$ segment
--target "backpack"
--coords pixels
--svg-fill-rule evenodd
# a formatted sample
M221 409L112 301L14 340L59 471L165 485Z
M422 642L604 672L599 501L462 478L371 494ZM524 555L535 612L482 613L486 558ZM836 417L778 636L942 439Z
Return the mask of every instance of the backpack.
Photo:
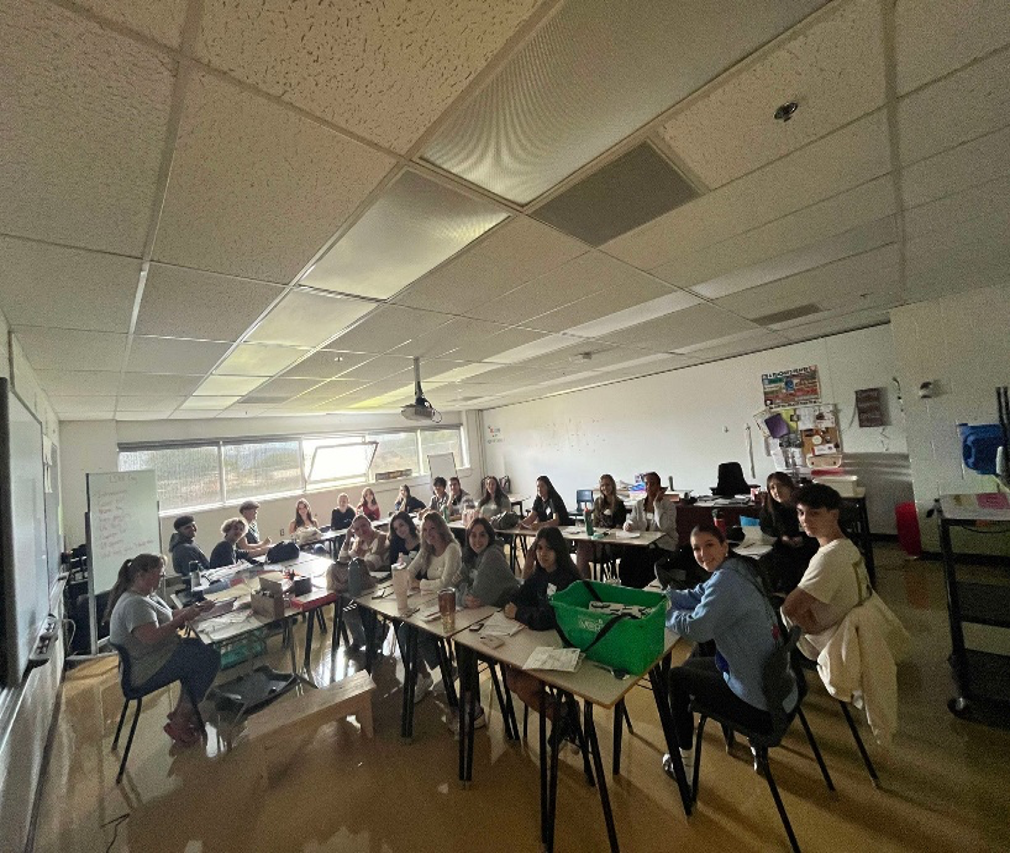
M510 510L505 512L494 516L489 520L494 530L506 530L514 528L519 524L520 520L519 516Z
M300 550L297 544L292 541L281 541L272 546L267 552L266 557L268 563L279 563L297 558L300 554Z

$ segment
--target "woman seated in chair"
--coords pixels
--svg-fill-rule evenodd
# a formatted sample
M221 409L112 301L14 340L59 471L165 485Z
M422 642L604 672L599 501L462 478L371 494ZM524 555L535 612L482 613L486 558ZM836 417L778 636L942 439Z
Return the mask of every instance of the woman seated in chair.
M374 492L369 486L362 489L361 497L361 501L357 507L358 513L364 515L372 522L378 521L381 517L381 510Z
M595 499L592 511L592 522L594 530L608 530L622 527L627 517L627 510L623 501L617 496L615 479L609 474L602 474L599 479L599 487L600 495ZM597 547L594 543L579 541L577 549L576 564L582 577L589 578L589 565L594 556ZM602 545L597 548L607 549L612 547Z
M530 513L520 523L520 527L538 530L547 527L568 526L572 524L569 514L563 500L546 475L542 475L537 478L537 495ZM522 574L523 579L530 577L533 570L535 556L532 549L527 552L524 562Z
M768 476L767 483L769 498L761 508L760 517L760 530L775 541L770 552L761 560L774 592L788 595L798 584L811 559L818 550L818 540L805 535L800 528L795 501L796 486L787 473L775 471Z
M391 518L390 524L389 547L389 563L394 566L401 563L407 566L416 557L421 545L421 540L413 517L405 511L400 511Z
M482 517L490 519L503 513L510 512L511 504L509 497L502 489L497 477L490 475L484 479L484 493L476 508Z
M180 638L178 630L201 613L213 607L212 601L173 610L156 594L165 566L163 555L141 554L122 564L110 595L106 617L110 624L110 641L128 658L132 687L143 694L147 685L152 691L177 680L183 684L178 701L164 729L174 742L189 747L199 740L199 718L195 705L203 699L220 669L220 656L217 650L194 638Z
M779 624L755 566L750 560L731 555L725 534L710 522L693 528L691 542L696 562L711 575L706 582L691 590L666 590L668 599L667 626L682 637L699 644L714 640L717 650L714 657L694 654L670 673L671 703L678 744L686 768L692 768L694 722L690 707L693 698L708 707L719 709L757 731L771 730L772 722L764 695L763 670L766 660L780 645ZM795 688L785 702L785 710L791 710L798 698ZM669 757L664 757L664 767L668 767Z
M397 499L394 503L393 510L394 514L398 512L403 511L410 513L415 513L426 509L424 502L412 495L408 484L402 484L399 490L399 494Z
M657 559L673 555L677 551L678 539L676 520L676 504L665 497L665 489L657 472L649 472L644 477L646 496L636 501L628 518L622 527L627 531L649 531L660 532L664 535L656 540L653 548L625 548L619 570L622 585L642 589L656 577L654 567ZM663 550L657 553L656 549Z
M302 498L296 504L296 511L294 519L289 523L288 530L288 535L293 536L299 529L311 527L318 528L319 526L306 499Z
M224 539L215 546L210 557L210 568L230 566L249 557L249 552L238 548L237 543L245 536L248 526L244 519L240 517L235 517L222 524L221 531Z

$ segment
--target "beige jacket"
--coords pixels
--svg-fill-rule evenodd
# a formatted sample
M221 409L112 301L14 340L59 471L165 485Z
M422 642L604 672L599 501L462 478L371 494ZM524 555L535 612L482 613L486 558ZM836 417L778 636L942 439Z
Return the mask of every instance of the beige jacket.
M818 671L829 693L835 698L865 710L867 720L878 743L886 747L897 728L897 690L896 665L906 655L911 639L899 620L878 595L874 594L862 604L852 609L838 624L817 658Z

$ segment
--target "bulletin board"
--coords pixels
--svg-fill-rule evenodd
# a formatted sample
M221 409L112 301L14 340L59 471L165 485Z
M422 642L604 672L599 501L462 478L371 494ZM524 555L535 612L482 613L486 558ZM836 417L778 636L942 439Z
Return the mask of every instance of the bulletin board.
M806 474L803 470L813 468L834 468L841 465L841 438L838 426L837 409L834 403L818 403L773 409L767 408L755 413L754 419L765 441L766 451L773 459L777 468Z
M764 407L773 410L820 402L819 376L817 365L764 374L761 376Z

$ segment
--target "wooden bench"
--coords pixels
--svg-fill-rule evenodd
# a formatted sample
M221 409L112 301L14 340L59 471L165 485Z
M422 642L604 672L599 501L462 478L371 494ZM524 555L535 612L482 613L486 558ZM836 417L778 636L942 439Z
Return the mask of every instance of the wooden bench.
M278 772L291 763L303 741L315 734L321 725L341 717L355 716L365 737L371 738L374 734L371 701L376 687L369 673L361 671L336 683L298 696L283 699L251 717L246 730L249 741L260 757L261 777L267 784L271 771Z

